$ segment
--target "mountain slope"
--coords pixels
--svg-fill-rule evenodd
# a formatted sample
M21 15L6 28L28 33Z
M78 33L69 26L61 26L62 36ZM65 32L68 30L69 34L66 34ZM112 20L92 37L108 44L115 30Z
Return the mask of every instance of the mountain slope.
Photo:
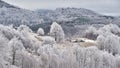
M62 25L63 28L66 34L73 34L71 35L78 34L75 32L78 32L79 34L79 32L84 30L90 25L94 25L98 27L99 26L107 24L112 23L119 25L120 25L120 18L116 17L102 15L88 9L80 8L58 8L55 10L43 10L41 9L36 11L32 11L20 8L17 7L9 4L5 2L0 0L0 24L9 25L18 26L23 24L26 25L30 26L30 28L31 28L35 31L40 27L42 27L45 31L46 33L49 32L49 29L52 22L55 21L61 25Z
M0 1L0 8L4 7L9 8L19 8L17 7L16 7L5 2L1 0Z
M81 24L107 24L112 22L115 23L117 22L113 21L117 19L118 18L111 16L106 16L95 12L88 9L80 8L58 8L55 10L43 10L45 11L41 10L37 10L37 11L41 17L45 18L50 19L53 21L54 21L65 23L67 22L70 23L83 25Z
M99 28L100 27L107 24L111 23L115 24L120 25L120 19L118 17L108 16L103 15L95 12L88 9L80 8L58 8L54 10L43 10L41 9L36 11L39 15L39 16L43 18L45 22L50 22L55 21L62 25L63 28L66 34L71 34L73 35L83 31L89 27L90 25L94 25L94 26Z
M36 12L24 9L20 8L17 7L9 4L5 2L0 0L0 24L9 25L13 24L14 26L18 26L22 24L29 25L38 24L39 22L39 24L43 22L43 21Z

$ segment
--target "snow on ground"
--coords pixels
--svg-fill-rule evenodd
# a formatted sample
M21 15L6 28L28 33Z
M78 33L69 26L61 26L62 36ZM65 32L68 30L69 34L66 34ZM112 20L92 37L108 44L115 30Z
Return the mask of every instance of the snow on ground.
M97 43L93 40L92 40L85 38L77 38L70 40L70 42L75 43L77 43L81 46L87 47L91 46L95 46L96 44Z
M96 45L96 42L94 40L91 40L86 38L76 38L76 39L73 39L69 42L68 41L65 41L64 43L58 43L56 45L59 45L57 46L58 48L68 48L71 47L76 44L76 45L79 45L83 47L90 47L90 46L95 46ZM54 41L54 38L51 37L50 36L41 36L35 33L30 33L30 37L34 42L38 42L39 43L40 42L46 41L46 44L48 42L48 43L51 43L49 42L50 39ZM48 40L48 41L47 41ZM51 41L52 42L52 41ZM69 45L69 46L68 46Z

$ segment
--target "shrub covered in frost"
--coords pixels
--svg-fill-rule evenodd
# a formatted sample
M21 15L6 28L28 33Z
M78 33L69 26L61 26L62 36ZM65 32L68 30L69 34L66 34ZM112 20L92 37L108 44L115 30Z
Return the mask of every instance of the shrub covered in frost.
M43 45L46 44L50 44L51 45L55 44L55 39L52 37L46 36L44 37L43 38Z
M44 30L41 28L39 28L37 32L38 35L44 35Z

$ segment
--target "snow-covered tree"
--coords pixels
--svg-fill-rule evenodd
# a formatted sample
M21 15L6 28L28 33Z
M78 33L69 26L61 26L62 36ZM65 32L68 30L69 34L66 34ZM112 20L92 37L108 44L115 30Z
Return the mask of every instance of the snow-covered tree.
M108 30L109 31L114 34L116 34L120 33L120 28L116 25L114 24L110 24L103 27L104 29L106 27Z
M96 27L91 26L85 31L83 36L90 39L96 40L96 38L100 35L105 35L103 36L110 34L112 34L120 36L120 29L117 25L113 24L107 24L109 25L104 25L104 26L98 29L94 28Z
M119 37L112 34L110 35L105 36L105 37L101 35L99 37L98 35L97 41L97 45L99 49L108 51L109 53L113 53L113 55L118 54L120 54L120 49L119 51L120 47L120 38Z
M101 58L102 64L101 62L101 67L99 68L116 68L115 62L115 58L117 57L115 57L111 54L107 52L101 52L102 56L100 56Z
M37 32L38 35L44 35L44 30L41 28L39 28Z
M1 31L0 29L1 34L2 34L9 40L10 40L14 37L18 37L19 35L18 31L17 31L11 26L6 26L0 25L0 27Z
M18 64L15 66L18 66L20 68L40 68L36 66L39 66L36 64L40 63L35 60L39 57L34 57L34 55L31 55L33 54L26 52L28 51L21 51L23 52L19 53L19 54L18 58L19 56L18 60Z
M117 66L114 68L120 68L120 56L117 56L113 59L115 59L115 63L113 63Z
M113 24L107 24L109 25L105 25L102 27L98 29L100 30L97 31L99 35L107 35L111 33L115 35L116 35L120 36L120 29L117 25Z
M46 53L42 53L40 57L39 56L40 60L39 58L40 62L39 61L40 68L48 68L49 66L48 62L49 64L49 59L47 54Z
M1 31L0 32L0 68L5 68L10 64L9 61L10 57L11 59L10 54L10 53L9 50L10 52L9 43L8 45L9 40L3 35Z
M61 43L56 43L54 35L53 37L49 36L38 36L33 32L27 26L23 27L23 26L18 28L17 30L13 28L14 27L0 25L0 68L119 68L120 66L120 44L120 38L116 33L120 32L118 31L114 32L111 26L110 29L110 30L104 27L104 29L97 30L91 29L90 33L91 32L94 32L94 30L96 35L98 33L99 36L98 36L96 41L97 45L95 46L87 47L83 47L78 44L77 44L70 42L59 44ZM61 31L62 29L60 25L57 24L57 28L56 30L56 28L52 31L61 29L59 30ZM56 37L58 40L57 41L62 39L58 39L60 37ZM57 36L59 36L59 31L58 34ZM88 32L89 34L89 31ZM59 28L58 27L59 26Z
M56 42L63 42L65 37L64 31L63 30L61 26L55 22L53 22L52 26L51 24L50 34L53 38L54 37Z
M32 48L33 43L32 40L31 36L33 32L29 27L25 25L22 25L18 27L17 31L19 32L21 41L22 41L23 45L26 49L28 48Z
M97 29L94 27L92 26L88 28L85 32L83 36L89 39L91 39L96 40L96 39L98 35L97 33Z
M17 60L16 57L17 57L17 53L21 52L19 51L23 52L21 51L25 49L21 41L17 38L12 38L14 39L10 40L9 45L11 48L10 47L11 51L11 57L12 57L11 61L12 65L15 65Z
M32 31L28 26L24 25L20 25L17 29L19 31L21 31L32 32Z

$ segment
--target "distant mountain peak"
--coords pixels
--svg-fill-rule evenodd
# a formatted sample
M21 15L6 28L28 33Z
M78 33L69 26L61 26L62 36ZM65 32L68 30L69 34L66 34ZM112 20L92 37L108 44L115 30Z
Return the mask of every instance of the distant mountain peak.
M17 7L7 3L2 0L0 0L0 8L4 7L9 8L17 8L20 9Z
M57 8L56 11L59 12L63 13L64 15L64 13L67 14L67 13L70 14L74 14L87 15L100 15L100 14L88 9L82 8L72 8L68 7L66 8Z

